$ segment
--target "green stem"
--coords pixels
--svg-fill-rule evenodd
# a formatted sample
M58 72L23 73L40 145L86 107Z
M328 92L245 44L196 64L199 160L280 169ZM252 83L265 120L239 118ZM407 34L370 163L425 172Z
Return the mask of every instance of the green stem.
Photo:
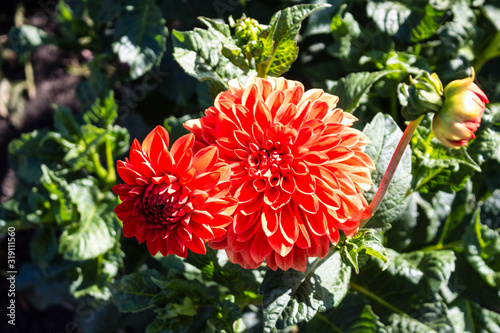
M375 195L369 206L369 210L372 217L378 209L384 197L387 192L396 170L403 155L416 129L424 116L424 114L415 120L410 122L404 132L402 136L387 168L381 182ZM361 228L369 221L369 217L368 219L361 221L360 228Z
M105 145L106 153L107 173L106 182L109 186L116 183L116 176L115 167L112 149L110 139L108 138L107 137Z
M444 168L442 167L440 167L436 169L430 174L421 181L419 183L416 187L414 191L414 192L418 192L422 187L436 176L444 170Z
M363 287L351 281L350 283L350 287L354 290L375 301L393 312L398 314L402 316L409 317L407 314L392 305L376 295Z
M314 316L323 322L327 325L328 325L332 332L344 333L343 332L343 331L336 326L324 316L322 314L318 313Z
M91 154L90 154L95 167L95 171L98 177L102 180L106 180L108 175L108 173L105 168L101 165L100 158L99 154L98 153L93 146L91 149Z
M429 246L422 249L423 252L429 252L439 250L452 249L463 244L462 240L458 240L444 245L441 243L437 243L439 244Z

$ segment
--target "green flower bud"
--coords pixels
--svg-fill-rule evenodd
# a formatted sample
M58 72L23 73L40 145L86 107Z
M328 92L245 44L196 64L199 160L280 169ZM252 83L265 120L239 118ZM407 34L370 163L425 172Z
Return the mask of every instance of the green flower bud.
M402 112L404 117L408 120L415 120L421 115L430 112L437 112L441 109L443 101L443 86L439 78L436 73L430 74L427 72L423 72L419 76L414 79L410 76L410 85L404 84L400 87L401 92L404 97L401 101L403 105L403 108Z
M485 106L489 101L484 92L473 82L474 78L474 70L472 76L467 78L453 81L448 84L444 90L444 102L442 108L434 117L432 127L435 137L441 141L447 147L457 149L468 144L469 140L475 138L475 133L480 125L481 119L484 112Z

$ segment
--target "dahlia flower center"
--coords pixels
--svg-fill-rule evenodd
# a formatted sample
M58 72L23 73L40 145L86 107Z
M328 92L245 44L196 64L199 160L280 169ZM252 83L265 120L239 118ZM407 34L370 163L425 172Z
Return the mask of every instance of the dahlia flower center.
M290 152L290 149L286 146L278 142L269 142L265 145L271 149L264 149L252 152L249 158L249 174L254 178L277 178L279 181L279 178L289 172L291 169L290 165L293 161L293 156Z
M186 213L185 206L189 199L189 196L183 194L180 183L176 182L169 184L164 183L158 184L149 184L147 188L143 194L142 199L139 204L147 220L155 222L151 226L155 228L160 227L174 228L185 217Z

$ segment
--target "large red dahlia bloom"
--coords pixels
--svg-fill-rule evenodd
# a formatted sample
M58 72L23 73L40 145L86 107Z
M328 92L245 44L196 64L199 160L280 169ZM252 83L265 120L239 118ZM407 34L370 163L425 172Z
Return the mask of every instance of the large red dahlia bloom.
M330 245L338 242L340 229L349 236L356 233L361 219L368 216L367 203L361 192L371 188L370 170L374 168L373 161L362 151L369 140L363 133L350 127L357 118L335 107L338 97L326 93L318 89L305 91L301 83L281 78L256 79L250 79L245 86L233 80L228 90L218 95L213 106L205 111L206 117L188 122L184 125L196 135L197 147L218 147L220 160L227 162L231 168L232 193L239 201L239 205L227 234L209 243L212 248L225 249L230 260L247 268L256 268L265 260L270 268L306 270L307 257L324 257L328 252Z
M146 137L142 145L135 139L130 150L130 160L118 161L117 166L118 173L125 183L113 187L114 193L120 196L122 203L115 208L115 212L122 223L125 237L136 237L141 244L145 240L150 253L154 256L159 250L163 255L176 254L182 257L187 257L187 249L200 254L206 253L205 241L221 236L226 233L226 228L232 221L232 216L238 201L230 196L230 169L227 164L218 160L218 152L216 147L207 147L200 150L193 156L194 135L190 134L183 136L174 143L169 151L169 133L159 125Z

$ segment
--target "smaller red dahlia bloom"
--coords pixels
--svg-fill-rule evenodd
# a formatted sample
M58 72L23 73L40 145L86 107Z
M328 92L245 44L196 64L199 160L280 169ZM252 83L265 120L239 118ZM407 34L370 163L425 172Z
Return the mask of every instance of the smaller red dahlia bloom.
M125 184L115 185L112 190L123 201L115 208L115 212L122 223L125 237L136 237L140 243L146 241L149 252L154 255L160 252L164 255L174 254L186 258L188 249L201 254L206 253L205 242L226 234L226 228L232 221L232 216L238 201L230 196L230 168L226 163L218 161L218 151L216 147L208 147L200 150L193 156L194 135L188 134L178 139L168 151L169 135L163 127L158 126L146 137L142 145L135 139L130 150L130 158L117 162L117 171Z

